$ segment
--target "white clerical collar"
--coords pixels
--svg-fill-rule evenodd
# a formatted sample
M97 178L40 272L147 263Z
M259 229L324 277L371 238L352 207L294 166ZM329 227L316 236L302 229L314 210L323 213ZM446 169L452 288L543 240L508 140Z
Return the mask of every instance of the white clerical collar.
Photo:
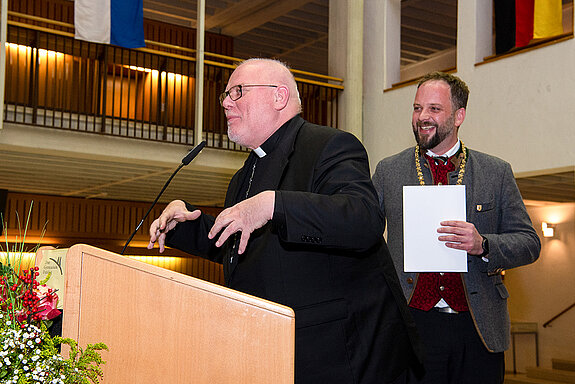
M266 156L266 152L260 147L256 147L258 148L253 149L253 152L260 158L264 158L262 157Z
M460 143L459 138L457 142L450 150L449 150L441 156L443 157L449 158L456 154L459 150L460 146ZM441 155L439 155L435 154L435 153L428 149L426 153L427 153L428 156L433 157L437 157Z

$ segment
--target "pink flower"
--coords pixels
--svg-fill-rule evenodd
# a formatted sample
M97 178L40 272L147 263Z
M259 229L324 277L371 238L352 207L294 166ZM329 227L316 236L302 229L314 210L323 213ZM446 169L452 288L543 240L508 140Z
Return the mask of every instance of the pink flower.
M57 309L58 297L56 293L45 285L37 287L41 298L39 304L35 313L39 316L41 320L50 320L58 316L62 312Z
M50 305L46 304L38 307L38 311L40 311L36 313L40 316L41 316L41 320L49 320L53 319L59 315L62 312L55 308Z
M58 297L56 293L52 289L42 285L37 288L32 294L35 298L30 306L21 310L16 313L18 321L21 323L27 320L31 316L32 321L47 320L51 320L58 316L62 312L57 309Z

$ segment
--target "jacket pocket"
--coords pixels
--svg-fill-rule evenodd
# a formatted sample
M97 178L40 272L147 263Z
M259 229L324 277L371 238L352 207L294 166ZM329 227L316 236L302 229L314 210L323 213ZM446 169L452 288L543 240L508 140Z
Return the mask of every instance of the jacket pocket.
M296 329L322 324L347 318L348 314L346 301L342 298L318 303L298 308L294 308L296 323Z
M506 299L510 296L509 295L508 291L503 283L499 283L495 285L502 299Z
M477 202L475 205L474 209L476 213L492 211L495 207L495 203L493 199L491 199L491 200L483 202Z

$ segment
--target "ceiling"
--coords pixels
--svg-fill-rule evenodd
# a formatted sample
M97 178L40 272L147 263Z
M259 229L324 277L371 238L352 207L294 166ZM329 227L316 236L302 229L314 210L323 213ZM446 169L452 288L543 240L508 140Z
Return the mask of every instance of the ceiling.
M259 57L273 57L289 63L292 68L326 74L327 68L329 0L205 0L205 27L207 31L223 34L234 38L234 57L242 58ZM144 0L144 17L183 26L196 28L197 4L196 0Z
M255 56L276 57L289 63L292 68L328 74L328 40L329 0L206 0L206 26L209 31L234 36L235 57L246 58ZM179 162L125 162L118 153L118 159L104 160L95 156L72 156L30 149L37 146L37 139L32 136L20 149L0 151L0 189L54 195L125 200L127 195L133 201L152 201ZM457 0L402 0L402 41L401 58L403 66L412 64L455 46ZM165 191L161 201L168 201L181 196L189 196L190 202L200 205L221 206L232 171L228 168L222 170L212 167L195 166L196 161L179 173L176 181ZM518 184L525 199L557 202L575 202L575 170L571 168L547 174L519 178ZM196 27L196 0L144 0L144 17L180 25ZM208 162L222 155L222 151L206 149L200 157ZM182 148L182 157L189 148Z
M2 167L0 174L0 189L6 189L10 191L74 197L125 200L127 196L134 201L153 201L177 166L177 161L171 166L164 164L155 165L151 162L126 163L121 161L86 158L82 159L61 155L2 150L0 154L0 163ZM158 201L166 202L185 196L188 201L198 206L222 206L228 184L234 170L229 168L225 170L196 165L192 164L180 171ZM517 178L517 183L524 199L534 202L543 202L564 203L575 202L575 166L542 174L526 176ZM206 163L211 162L221 151L205 149L202 155Z
M262 57L274 57L289 63L292 68L324 74L328 74L328 50L329 0L205 0L205 26L208 31L234 37L234 56L239 58ZM457 0L401 0L402 21L401 65L408 65L427 59L442 51L455 47L457 28ZM144 17L179 25L196 28L197 2L193 0L144 0Z
M525 200L554 202L565 203L575 201L575 167L569 167L566 169L562 169L547 173L517 178L517 183L522 195Z
M0 188L15 192L98 199L128 200L153 202L159 192L179 164L175 161L172 166L141 162L127 163L123 161L71 157L66 155L60 155L3 150L0 153L0 163L2 167L0 174ZM181 169L165 191L159 201L166 202L184 197L191 203L200 206L222 206L232 171L224 171L202 167L189 166Z

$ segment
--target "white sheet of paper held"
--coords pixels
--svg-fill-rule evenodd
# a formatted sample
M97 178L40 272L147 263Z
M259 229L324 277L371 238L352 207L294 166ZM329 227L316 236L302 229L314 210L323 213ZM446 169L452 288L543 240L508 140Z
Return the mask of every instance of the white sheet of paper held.
M439 233L437 231L441 221L450 220L457 220L466 221L466 201L464 185L432 185L428 186L403 186L403 222L404 244L404 272L467 272L467 255L466 251L449 248L443 242L438 240Z

